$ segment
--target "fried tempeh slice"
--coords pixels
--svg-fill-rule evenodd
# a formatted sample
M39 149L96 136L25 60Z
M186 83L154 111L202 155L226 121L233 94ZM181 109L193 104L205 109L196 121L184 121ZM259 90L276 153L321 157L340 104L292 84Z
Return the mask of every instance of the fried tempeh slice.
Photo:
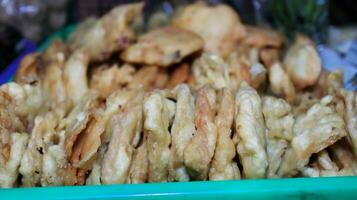
M184 150L184 162L186 166L187 173L189 174L191 180L207 180L211 161L214 155L217 137L217 128L214 122L215 112L216 97L216 93L212 87L208 85L205 85L198 90L196 95L195 112L195 121L196 131L189 142L186 146Z
M148 181L151 182L166 182L168 177L168 167L170 151L169 146L171 142L171 137L169 131L170 116L169 109L166 104L164 95L158 91L154 91L147 96L144 102L144 112L145 116L144 129L144 134L147 140L148 156L149 163L148 170L149 168Z
M326 96L317 103L312 106L307 112L302 114L296 118L296 122L294 125L293 129L295 136L292 141L292 147L297 157L297 168L300 169L304 167L308 162L311 155L320 151L331 145L337 141L341 138L347 135L345 128L345 123L342 117L337 113L332 105L332 96Z
M132 4L118 6L114 8L102 17L96 21L89 24L89 26L85 32L81 37L75 36L79 34L75 32L73 37L68 43L72 51L79 49L85 50L88 53L90 60L101 61L109 57L112 53L120 50L124 48L129 45L131 41L135 39L135 36L133 32L130 27L135 17L139 16L143 7L143 3L136 3Z
M0 148L1 146L0 153L0 188L7 188L17 186L16 181L18 177L19 173L19 167L23 156L25 152L28 140L29 137L27 133L19 133L15 132L9 134L7 139L5 133L1 129L0 142Z
M230 7L223 4L219 4L214 6L210 6L202 2L200 2L187 6L173 21L173 25L192 31L199 35L203 38L204 42L204 50L207 52L215 53L219 55L224 58L228 56L236 47L237 43L246 33L245 29L243 25L240 21L240 19L236 12Z
M173 124L171 129L172 143L170 155L169 168L169 181L189 181L189 176L186 170L184 163L184 150L190 140L192 136L196 131L194 121L194 98L188 85L182 84L177 86L174 90L177 96L176 111Z
M263 107L262 109L265 120L267 131L266 130L267 152L269 165L267 175L269 178L278 177L277 172L280 166L283 161L283 156L286 150L286 149L290 147L290 143L293 137L293 129L294 119L291 113L291 106L286 102L282 99L280 99L273 97L267 96L263 98Z
M171 26L167 26L167 27L156 29L145 34L138 38L138 42L130 46L121 54L121 58L125 61L129 63L139 63L147 65L155 65L163 67L166 67L173 64L178 63L184 58L189 55L202 49L203 47L203 41L201 37L190 31L175 27Z
M243 173L244 177L249 179L258 178L262 178L266 177L266 172L268 165L268 160L267 155L265 150L266 146L265 141L265 125L263 116L262 111L262 103L260 98L256 90L248 85L246 82L242 82L240 86L239 90L235 98L235 124L236 134L238 135L239 141L237 145L237 152L239 156L243 166Z
M226 88L222 90L222 96L218 108L217 115L215 119L215 123L217 127L218 131L218 135L216 147L214 155L209 173L209 180L225 180L240 179L240 173L239 169L237 165L233 160L236 154L235 145L231 138L234 114L234 99L233 95L229 89Z
M133 156L133 152L136 145L135 142L135 138L142 132L143 116L143 104L144 92L140 89L135 96L131 99L124 105L123 110L114 115L113 118L111 139L109 144L108 149L103 159L102 169L101 180L103 184L119 183L123 183L127 180Z

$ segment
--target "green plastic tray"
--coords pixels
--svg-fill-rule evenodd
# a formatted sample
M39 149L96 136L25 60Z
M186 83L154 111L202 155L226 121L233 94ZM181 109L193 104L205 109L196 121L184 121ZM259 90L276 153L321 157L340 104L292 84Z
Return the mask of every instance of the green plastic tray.
M353 200L357 200L357 177L332 177L328 178L296 178L282 179L260 180L215 181L199 182L170 183L142 184L129 184L97 186L77 186L55 187L34 188L0 189L0 200L11 199L29 199L40 200L44 199L49 200L61 199L82 200L89 199L87 200L102 199L108 200L123 199L151 199L155 200L174 199L183 199L187 200L196 199L219 199L223 200L230 199L255 199L278 200L282 199L295 200L332 200L336 199Z
M53 187L20 188L8 189L0 189L0 200L14 199L55 200L59 199L82 200L88 199L89 200L99 199L104 200L129 199L152 199L156 200L173 199L183 199L187 200L194 199L218 199L222 200L231 199L255 199L278 200L282 199L295 200L332 200L337 199L342 200L357 200L357 176L353 177L340 177L318 178L298 178L254 180L220 181L169 183L131 184L92 186L75 186ZM68 36L76 27L76 25L71 25L54 34L43 43L38 50L43 52L54 38L60 38L65 40Z

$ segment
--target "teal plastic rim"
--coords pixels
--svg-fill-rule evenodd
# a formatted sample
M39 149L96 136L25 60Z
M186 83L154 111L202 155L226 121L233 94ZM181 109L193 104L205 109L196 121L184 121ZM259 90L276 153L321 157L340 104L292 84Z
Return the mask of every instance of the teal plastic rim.
M18 199L55 200L60 199L83 200L94 200L101 199L105 200L128 199L151 199L155 200L174 199L183 199L187 200L196 199L220 199L224 200L229 199L257 199L278 200L282 199L297 200L332 200L334 199L357 200L357 177L325 177L323 178L298 178L276 179L221 181L192 182L176 183L159 183L137 184L104 185L98 186L77 186L30 188L4 189L0 189L0 199Z

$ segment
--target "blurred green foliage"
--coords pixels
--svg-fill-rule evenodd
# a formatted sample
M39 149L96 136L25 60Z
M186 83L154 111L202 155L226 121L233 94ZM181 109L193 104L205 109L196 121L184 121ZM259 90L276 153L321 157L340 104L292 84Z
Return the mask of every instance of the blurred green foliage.
M270 5L274 23L277 27L285 33L288 39L292 40L296 32L301 32L311 37L318 43L325 43L327 39L328 12L328 0L271 0Z

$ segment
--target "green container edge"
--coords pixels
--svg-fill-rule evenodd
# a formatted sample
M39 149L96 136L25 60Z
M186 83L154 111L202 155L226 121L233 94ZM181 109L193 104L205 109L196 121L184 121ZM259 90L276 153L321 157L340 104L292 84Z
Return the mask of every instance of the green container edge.
M89 200L104 199L108 200L127 199L151 199L155 200L174 199L183 199L187 200L196 199L257 199L278 200L282 199L297 200L313 200L317 199L326 200L340 199L351 200L357 200L357 177L326 177L322 178L297 178L275 179L244 180L226 181L187 182L175 183L158 183L136 184L103 185L97 186L74 186L26 188L4 189L0 190L0 199L18 199L55 200L60 199L83 200L87 199Z
M278 200L282 199L297 200L313 200L317 199L326 200L340 199L349 200L357 200L357 176L352 177L332 177L310 178L261 179L255 180L216 181L169 183L126 184L110 185L84 186L35 187L33 188L22 188L0 189L0 199L5 200L9 199L50 200L66 199L71 200L90 200L103 199L107 200L128 199L146 199L161 200L169 198L172 199L183 199L187 200L194 199L255 199ZM68 37L70 33L74 31L77 25L73 24L64 28L52 35L41 44L37 51L44 51L55 38L59 38L65 41Z

